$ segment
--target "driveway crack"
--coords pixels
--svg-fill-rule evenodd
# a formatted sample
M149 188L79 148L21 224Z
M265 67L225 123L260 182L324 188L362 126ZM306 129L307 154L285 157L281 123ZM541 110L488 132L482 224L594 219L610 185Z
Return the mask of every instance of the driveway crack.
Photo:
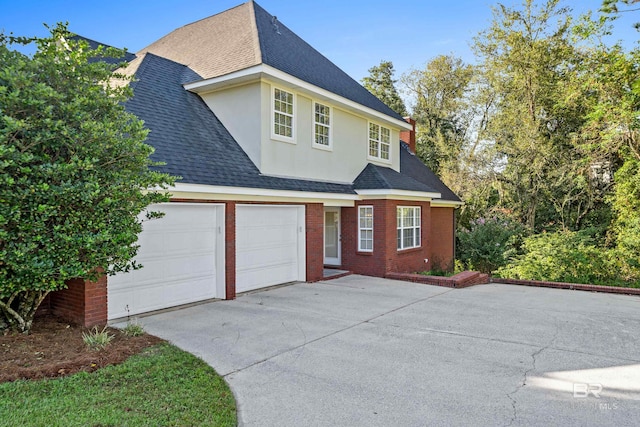
M412 301L408 303L372 317L332 332L330 333L308 341L306 335L300 326L296 324L303 334L304 338L304 342L301 344L277 353L263 359L257 361L241 368L236 369L221 376L224 378L266 362L281 355L292 352L296 350L301 349L308 345L343 332L368 323L374 320L410 306L445 294L454 290L453 288L442 292Z
M510 400L512 408L512 417L506 426L508 427L513 425L516 421L518 416L518 411L517 402L515 395L526 386L530 373L536 370L537 357L544 351L553 346L560 332L560 326L556 318L555 321L555 330L554 335L550 341L544 346L538 349L531 354L531 363L528 369L524 371L521 383L512 391L505 396Z

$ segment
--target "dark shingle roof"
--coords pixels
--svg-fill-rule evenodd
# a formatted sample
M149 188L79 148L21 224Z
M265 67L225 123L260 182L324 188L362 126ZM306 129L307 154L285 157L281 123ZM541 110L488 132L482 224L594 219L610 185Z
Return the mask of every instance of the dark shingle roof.
M359 190L377 189L402 190L423 192L438 193L435 189L424 183L419 182L403 173L400 173L390 168L376 165L369 163L354 181L354 189Z
M320 53L299 37L260 6L253 2L262 58L262 62L295 77L377 111L402 121L403 118Z
M409 151L408 145L401 141L400 158L400 167L403 175L405 175L434 189L435 192L441 193L441 200L461 202L461 199L450 189L443 183L437 175L416 156Z
M353 185L355 190L387 189L392 190L401 190L436 193L441 193L441 200L459 202L461 201L457 195L445 185L431 169L409 151L408 145L401 141L400 160L400 173L392 169L376 165L369 163L354 181Z
M126 52L123 56L115 58L111 57L101 57L91 58L89 62L95 62L99 61L107 63L116 65L120 64L124 62L129 62L135 59L136 55L130 52ZM89 45L90 49L94 50L101 46L105 48L110 48L114 47L82 36L74 35L69 38L72 40L81 41L85 41Z
M182 84L197 75L185 66L151 54L146 54L136 72L137 81L133 85L134 97L126 103L127 110L145 121L145 126L151 131L146 142L156 149L151 159L167 163L158 170L183 177L180 182L222 186L260 188L312 192L355 194L351 185L262 176L257 168L213 113L199 96L183 89Z

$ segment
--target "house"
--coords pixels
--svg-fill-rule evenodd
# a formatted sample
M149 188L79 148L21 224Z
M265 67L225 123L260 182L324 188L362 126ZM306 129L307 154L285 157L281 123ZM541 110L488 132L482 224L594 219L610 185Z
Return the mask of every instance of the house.
M463 203L415 155L415 122L398 115L256 3L250 1L232 9L181 27L136 53L125 72L135 73L134 96L125 107L142 119L150 130L148 141L155 149L152 159L166 163L159 169L182 177L172 190L171 203L152 207L167 213L163 218L144 222L138 259L145 268L108 278L108 285L85 291L85 311L112 319L213 298L233 299L238 293L295 281L319 281L326 266L381 278L390 272L416 272L450 264L454 256L454 210ZM105 291L109 310L104 309L104 297ZM92 303L86 294L97 295Z

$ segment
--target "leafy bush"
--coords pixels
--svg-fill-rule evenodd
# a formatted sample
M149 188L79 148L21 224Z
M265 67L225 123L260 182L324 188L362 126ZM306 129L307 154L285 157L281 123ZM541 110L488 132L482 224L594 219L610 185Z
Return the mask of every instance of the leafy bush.
M612 252L604 248L596 246L593 240L586 232L559 231L552 233L545 233L525 238L522 245L523 253L512 258L509 264L497 270L496 275L505 278L593 284L622 284L616 275L617 270Z
M518 250L525 232L525 228L517 222L510 220L503 215L497 215L487 219L479 218L471 222L469 229L464 229L458 232L458 257L468 269L478 270L484 273L490 273L505 265L509 256Z
M623 277L627 280L640 281L640 160L628 160L615 174L616 185L614 194L611 199L613 210L617 214L612 229L616 244L615 254Z

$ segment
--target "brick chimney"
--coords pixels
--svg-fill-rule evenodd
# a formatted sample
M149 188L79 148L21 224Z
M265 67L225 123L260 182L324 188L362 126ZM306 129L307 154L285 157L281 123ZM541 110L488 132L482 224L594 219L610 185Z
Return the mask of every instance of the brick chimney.
M408 144L410 152L414 154L416 153L416 121L410 117L404 117L405 121L412 125L412 130L402 130L400 133L400 139Z

